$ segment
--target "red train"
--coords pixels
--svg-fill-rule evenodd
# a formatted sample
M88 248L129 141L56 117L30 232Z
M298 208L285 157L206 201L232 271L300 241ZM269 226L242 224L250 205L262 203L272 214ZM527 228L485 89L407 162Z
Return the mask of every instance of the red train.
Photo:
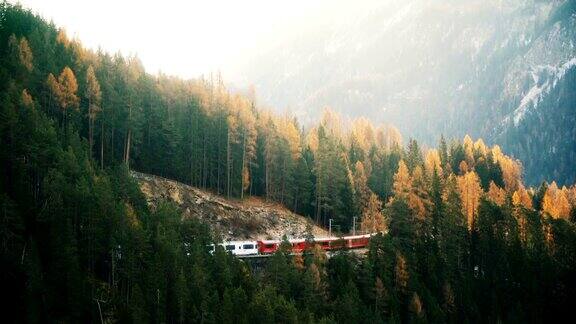
M293 239L288 241L291 244L293 253L301 253L312 245L312 244L320 246L323 250L330 251L345 249L355 249L364 248L368 246L370 238L373 234L368 234L364 235L359 235L339 237L335 237L315 238L313 243L309 243L304 239ZM262 240L258 241L228 241L221 244L225 249L235 255L241 256L254 255L265 255L275 253L279 248L282 242L281 240ZM214 246L210 246L210 250L214 252Z
M327 251L345 249L349 249L364 248L368 246L371 235L372 234L338 237L315 238L313 244L319 245L322 249ZM271 254L277 251L283 241L277 240L262 240L257 242L259 254ZM288 241L292 246L292 253L300 253L310 247L311 243L306 242L304 239L294 239Z

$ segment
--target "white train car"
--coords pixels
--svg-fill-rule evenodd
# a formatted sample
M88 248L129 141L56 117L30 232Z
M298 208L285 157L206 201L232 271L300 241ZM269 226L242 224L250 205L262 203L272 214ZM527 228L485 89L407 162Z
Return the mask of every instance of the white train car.
M228 241L220 244L226 251L231 253L234 255L244 256L247 255L254 255L258 254L258 245L257 241Z

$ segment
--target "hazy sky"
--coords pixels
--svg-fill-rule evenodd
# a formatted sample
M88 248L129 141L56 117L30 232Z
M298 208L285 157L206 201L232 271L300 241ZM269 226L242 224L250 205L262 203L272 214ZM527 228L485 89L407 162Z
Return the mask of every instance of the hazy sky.
M124 54L136 53L140 57L148 72L154 73L159 71L187 78L214 71L221 71L225 79L232 80L242 79L238 72L245 61L272 46L281 46L282 42L319 24L328 24L345 18L363 6L357 1L335 0L291 0L287 1L261 0L222 0L188 1L165 0L161 1L131 0L12 0L38 13L48 20L53 20L57 26L64 27L71 37L78 37L85 46L96 49L100 47L109 52L120 51ZM373 0L363 2L367 5Z

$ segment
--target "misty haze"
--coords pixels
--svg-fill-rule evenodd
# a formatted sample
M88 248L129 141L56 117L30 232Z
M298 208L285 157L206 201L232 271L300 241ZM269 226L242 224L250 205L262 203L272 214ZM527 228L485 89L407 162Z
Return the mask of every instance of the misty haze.
M4 297L2 322L11 323L526 323L564 322L571 317L576 291L576 0L346 0L290 1L250 0L178 1L0 0L0 283Z

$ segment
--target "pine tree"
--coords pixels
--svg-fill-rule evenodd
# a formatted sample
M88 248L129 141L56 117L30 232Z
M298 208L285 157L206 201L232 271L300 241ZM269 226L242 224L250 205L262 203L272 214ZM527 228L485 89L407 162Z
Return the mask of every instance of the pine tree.
M295 180L292 194L294 201L292 208L295 212L311 217L314 215L313 203L314 201L314 176L313 172L314 164L314 159L312 151L307 146L301 154L297 162L295 173Z
M411 138L408 144L406 156L406 164L408 168L411 172L413 170L418 166L422 166L424 163L422 155L422 153L416 140L412 139Z
M449 164L450 163L448 153L448 147L445 139L443 135L441 135L439 146L438 151L439 149L439 156L441 163L442 166L445 166Z
M86 97L88 101L88 110L89 132L89 138L90 158L92 155L93 148L94 126L94 122L96 115L100 110L101 96L101 91L99 83L95 75L92 65L90 65L87 70L86 75Z
M541 183L541 184L533 198L533 205L536 210L542 210L543 201L544 195L545 195L548 188L548 184L545 181Z
M465 151L463 145L458 142L452 142L450 146L450 150L449 155L450 165L452 169L452 173L456 174L460 174L461 170L460 166L462 162L466 160Z
M438 229L439 222L444 212L444 204L442 199L443 193L443 185L442 180L438 173L434 170L431 178L430 195L432 207L432 214L433 224L436 230Z
M414 210L420 220L424 220L428 216L428 212L430 208L430 201L428 193L429 189L427 180L421 167L417 166L414 170L412 177L412 191L409 197L409 204L412 210Z

